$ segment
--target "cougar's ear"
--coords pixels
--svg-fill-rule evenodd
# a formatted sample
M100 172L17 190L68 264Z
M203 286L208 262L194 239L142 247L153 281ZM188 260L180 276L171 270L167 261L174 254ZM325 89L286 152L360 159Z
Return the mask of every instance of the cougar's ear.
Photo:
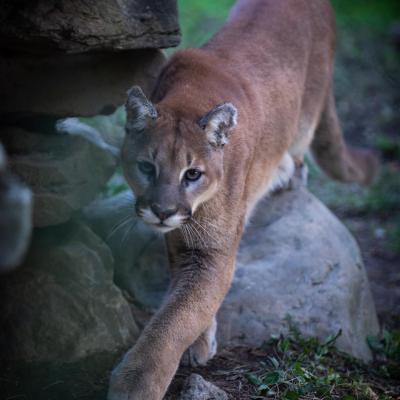
M127 133L131 133L143 131L143 130L152 125L157 118L157 112L153 104L148 100L139 86L133 86L127 93L128 97L125 106L127 114L127 118L126 127Z
M230 103L224 103L217 106L210 111L199 120L200 127L205 131L208 141L214 147L222 147L229 142L228 141L230 130L236 126L237 122L237 108Z

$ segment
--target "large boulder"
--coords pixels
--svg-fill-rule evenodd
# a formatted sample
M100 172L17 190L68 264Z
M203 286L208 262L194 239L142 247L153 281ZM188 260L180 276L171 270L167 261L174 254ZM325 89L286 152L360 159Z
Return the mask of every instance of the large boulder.
M270 335L288 331L286 317L290 316L303 334L325 338L342 330L337 342L338 348L367 361L371 356L366 340L367 335L375 335L380 331L367 276L357 243L347 229L326 207L304 188L299 188L294 191L285 191L263 201L260 205L242 240L237 260L237 268L232 286L218 314L220 342L259 345Z
M4 150L0 143L0 272L8 271L20 264L25 254L29 244L32 227L32 195L31 191L6 169L6 158Z
M24 362L72 362L100 352L116 352L126 348L134 342L138 334L138 329L133 319L128 305L120 291L113 283L113 259L110 251L101 239L83 224L72 222L67 224L35 231L33 242L25 263L16 271L0 278L0 300L0 347L1 361Z
M25 52L78 52L133 49L142 48L163 48L175 46L179 43L180 35L177 14L176 0L61 0L53 2L47 0L25 1L5 0L0 9L0 47L15 51L21 50Z
M54 116L58 118L77 116L91 116L99 114L110 114L119 106L125 103L127 90L133 85L140 85L146 94L150 94L156 79L165 61L165 56L160 50L152 49L127 51L117 53L64 54L52 55L6 54L2 55L0 62L0 84L3 96L8 101L3 101L0 107L0 118L17 124L21 124L21 118L26 118L36 114Z
M117 157L106 148L101 140L97 143L76 132L68 133L43 134L12 127L1 130L0 137L8 151L10 169L22 179L32 190L34 194L34 209L33 218L35 226L40 227L62 223L70 219L73 213L92 201L102 188L115 170L117 163Z
M368 359L371 355L365 340L366 336L377 334L379 327L367 277L357 244L349 232L325 206L304 188L298 187L294 190L279 192L261 202L247 228L239 249L235 277L230 291L218 314L219 345L247 344L253 346L259 345L270 336L286 332L288 328L287 315L291 317L303 334L323 337L343 331L337 342L339 348L359 358ZM120 276L119 284L147 309L152 310L162 297L167 283L167 259L162 238L156 237L134 217L119 230L111 231L113 226L134 210L126 205L134 202L122 193L119 197L89 206L85 213L93 228L108 241L116 258L116 274ZM120 239L126 237L124 245Z

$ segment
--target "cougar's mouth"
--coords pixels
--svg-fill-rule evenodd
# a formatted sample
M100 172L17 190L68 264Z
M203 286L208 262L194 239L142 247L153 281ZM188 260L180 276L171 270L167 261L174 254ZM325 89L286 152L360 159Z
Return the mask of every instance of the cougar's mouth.
M139 217L148 225L157 232L166 233L178 228L187 220L187 217L179 214L175 214L168 218L162 220L153 213L151 209L147 208L141 208L138 213Z

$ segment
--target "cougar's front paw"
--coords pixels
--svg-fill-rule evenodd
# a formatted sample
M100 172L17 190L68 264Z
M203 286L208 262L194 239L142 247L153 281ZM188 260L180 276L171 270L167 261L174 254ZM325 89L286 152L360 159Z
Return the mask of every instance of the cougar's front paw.
M122 360L111 373L107 400L161 400L162 396L162 388L160 388L157 382L157 375L154 376L144 371L152 371L148 367L145 362L141 361L139 356L132 352L128 352Z
M181 359L181 365L194 367L199 366L205 365L216 354L217 350L216 330L217 326L216 320L214 318L212 325L189 347L183 355Z
M119 365L112 373L110 379L109 388L107 398L107 400L129 400L138 399L141 397L134 397L135 395L133 392L132 394L125 376L118 371Z

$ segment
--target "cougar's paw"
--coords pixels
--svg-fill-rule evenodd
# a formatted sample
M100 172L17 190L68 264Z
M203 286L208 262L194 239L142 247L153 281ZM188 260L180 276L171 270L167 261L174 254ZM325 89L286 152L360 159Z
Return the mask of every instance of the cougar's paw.
M112 372L110 378L108 394L107 396L107 400L130 400L135 398L131 396L129 384L124 377L122 370L122 362Z
M189 347L183 355L181 359L181 365L195 367L204 365L212 358L213 358L217 351L216 329L217 325L215 319L211 326Z
M140 362L138 367L135 362L136 358L140 358L133 352L129 351L121 361L114 369L111 374L109 383L109 387L107 396L107 400L149 400L161 398L156 396L153 392L150 393L149 388L153 391L157 389L157 384L152 384L152 376L148 376L143 372L146 367L144 362Z

